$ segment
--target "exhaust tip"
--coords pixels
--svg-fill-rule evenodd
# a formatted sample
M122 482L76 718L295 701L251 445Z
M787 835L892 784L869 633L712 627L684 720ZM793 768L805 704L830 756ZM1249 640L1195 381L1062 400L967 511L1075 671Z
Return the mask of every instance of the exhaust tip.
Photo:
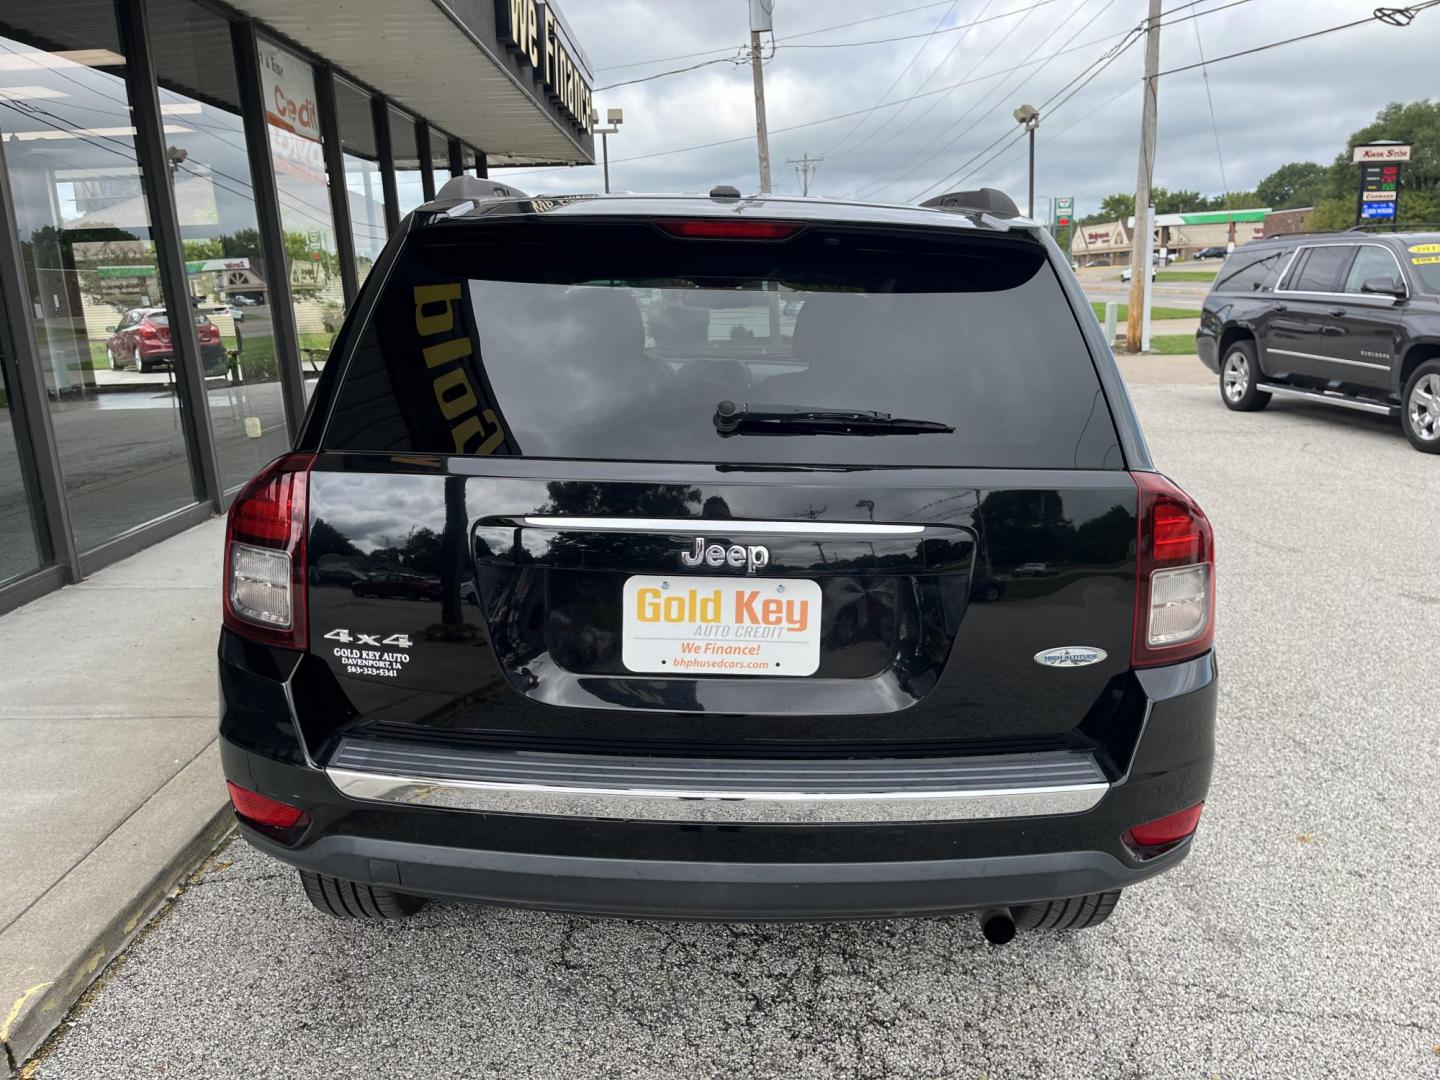
M983 935L991 945L1004 945L1013 940L1017 931L1016 925L1008 908L985 909L979 913L979 920Z

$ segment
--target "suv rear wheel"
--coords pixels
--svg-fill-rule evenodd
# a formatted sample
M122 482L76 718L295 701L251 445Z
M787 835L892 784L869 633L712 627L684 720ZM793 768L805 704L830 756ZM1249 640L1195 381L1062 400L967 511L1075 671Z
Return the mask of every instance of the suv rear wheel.
M307 897L314 907L326 914L336 917L381 920L399 919L418 912L426 903L425 899L391 891L382 887L367 885L302 870L299 874Z
M1429 453L1440 453L1440 360L1428 360L1417 367L1407 382L1403 398L1402 421L1407 437L1416 449Z
M1236 411L1255 411L1263 408L1270 402L1272 394L1256 389L1259 372L1254 342L1246 340L1233 343L1226 352L1221 365L1220 384L1222 399L1227 407Z
M1098 925L1106 920L1113 912L1121 896L1122 890L1112 891L1013 907L1011 911L1014 923L1018 929L1064 930L1081 929Z

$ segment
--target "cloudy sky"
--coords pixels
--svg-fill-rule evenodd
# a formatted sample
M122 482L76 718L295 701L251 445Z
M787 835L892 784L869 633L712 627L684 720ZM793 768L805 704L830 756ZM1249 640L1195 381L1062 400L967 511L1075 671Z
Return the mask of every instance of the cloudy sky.
M1023 103L1045 106L1037 149L1039 196L1075 195L1082 215L1109 192L1135 188L1144 42L1130 45L1088 83L1079 84L1145 15L1145 0L890 0L775 0L773 54L765 66L773 184L779 193L800 191L792 157L823 157L812 182L812 194L908 202L925 192L994 184L1024 199L1025 148L1011 110ZM750 65L729 62L748 38L747 0L562 0L562 10L595 70L596 108L624 108L623 132L611 138L611 182L616 191L706 190L720 182L757 190ZM1387 102L1437 95L1433 65L1440 36L1440 7L1403 30L1375 23L1212 65L1207 70L1229 188L1245 189L1288 160L1331 161L1349 135ZM1160 71L1243 50L1370 16L1376 0L1166 0ZM1224 187L1202 72L1197 68L1160 79L1156 184L1218 194ZM494 175L532 192L601 191L599 167L539 171L497 170ZM627 85L615 85L706 61L717 61L685 73Z

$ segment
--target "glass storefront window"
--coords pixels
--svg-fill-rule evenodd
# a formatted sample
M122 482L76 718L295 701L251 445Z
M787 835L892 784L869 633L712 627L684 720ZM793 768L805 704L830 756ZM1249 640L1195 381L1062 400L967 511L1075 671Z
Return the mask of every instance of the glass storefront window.
M21 448L14 421L19 405L14 396L10 360L4 354L4 340L0 337L0 585L39 568L45 563L42 552L36 499L32 497L31 486L21 464ZM0 320L6 316L0 306Z
M76 544L84 552L122 533L196 501L195 480L186 450L185 421L173 374L169 322L174 313L161 292L145 188L154 178L141 175L112 5L26 5L19 11L0 5L0 135L9 175L44 384L47 389ZM167 143L195 133L188 114L163 116Z
M395 172L398 212L401 219L424 201L423 183L414 117L392 107L388 111L390 139Z
M354 248L357 281L362 283L377 259L387 239L384 186L382 182L371 95L338 76L335 81L336 108L341 139Z
M228 491L242 484L261 467L289 445L270 314L267 267L260 248L258 220L227 21L187 0L149 0L152 45L163 117L182 118L189 131L166 137L170 168L193 305L199 318L200 347L222 486Z
M434 187L437 192L451 176L450 168L449 149L450 135L432 125L429 130Z
M343 315L344 301L322 145L313 69L310 62L261 36L258 47L262 97L266 111L296 324L307 396L325 361Z

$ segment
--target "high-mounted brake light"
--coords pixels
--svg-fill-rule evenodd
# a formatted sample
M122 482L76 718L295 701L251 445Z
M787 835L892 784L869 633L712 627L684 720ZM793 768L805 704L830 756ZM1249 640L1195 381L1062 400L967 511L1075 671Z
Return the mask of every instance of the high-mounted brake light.
M722 219L657 219L656 224L665 231L677 237L692 238L776 240L789 238L801 230L802 226L798 223L786 222Z
M1174 663L1203 654L1212 647L1214 634L1214 546L1211 526L1199 505L1169 479L1157 473L1139 472L1133 474L1138 491L1137 584L1131 663L1137 667Z
M234 499L226 523L223 620L229 629L259 642L291 648L305 648L307 641L305 567L308 491L308 474L314 460L314 454L289 454L275 460L259 472Z

